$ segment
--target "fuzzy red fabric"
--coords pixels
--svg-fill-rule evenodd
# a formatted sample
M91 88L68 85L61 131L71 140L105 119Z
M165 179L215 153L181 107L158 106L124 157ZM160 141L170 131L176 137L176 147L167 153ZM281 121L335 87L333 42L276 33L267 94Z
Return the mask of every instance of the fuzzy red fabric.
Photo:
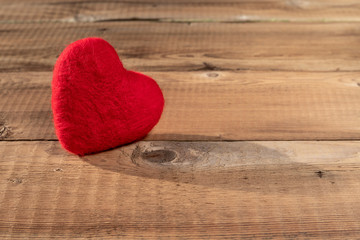
M52 85L52 108L56 133L63 147L74 154L83 155L102 151L141 139L157 124L163 111L164 99L160 88L153 79L140 73L126 70L123 66L114 48L105 40L98 38L85 38L77 41L69 45L62 53L55 64Z

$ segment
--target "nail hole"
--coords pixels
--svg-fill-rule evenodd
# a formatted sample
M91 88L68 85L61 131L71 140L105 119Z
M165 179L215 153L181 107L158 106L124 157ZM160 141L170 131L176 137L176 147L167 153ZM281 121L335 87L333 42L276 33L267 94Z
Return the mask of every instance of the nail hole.
M324 172L320 170L316 172L315 173L319 176L317 177L322 178L324 174Z

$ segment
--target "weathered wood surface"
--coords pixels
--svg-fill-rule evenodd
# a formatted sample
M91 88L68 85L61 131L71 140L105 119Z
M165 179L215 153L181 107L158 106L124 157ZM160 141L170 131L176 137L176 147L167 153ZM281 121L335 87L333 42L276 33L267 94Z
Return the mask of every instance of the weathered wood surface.
M313 72L342 71L360 71L359 54L358 48L360 31L358 23L268 23L240 23L236 24L226 23L165 23L143 22L103 22L99 23L84 23L0 24L0 72L19 71L51 71L58 55L70 43L84 37L95 36L101 37L109 41L116 49L120 57L128 68L140 71L174 71L219 70L238 71L245 70L268 71L309 71Z
M0 23L39 22L85 22L108 21L122 21L135 20L187 22L192 21L226 21L235 22L258 21L278 21L333 22L360 21L360 6L357 0L281 0L265 0L259 1L237 0L223 0L219 1L213 0L200 0L195 1L183 0L174 0L169 1L165 0L117 1L81 1L67 0L63 1L45 0L22 0L18 1L8 0L1 0L0 17Z
M110 1L0 0L0 239L56 238L137 239L354 239L360 238L360 141L360 120L360 88L359 39L360 3L354 0L270 0L254 1L238 0ZM145 140L105 152L81 158L63 151L54 133L50 105L52 68L60 52L71 42L89 36L103 37L113 45L127 68L144 72L156 79L163 90L166 101L165 111L159 123ZM289 140L293 141L257 141L223 142L219 140ZM297 141L293 140L333 140L329 141Z
M254 239L328 239L332 238L355 239L360 235L360 142L140 142L121 148L82 158L66 153L57 142L0 142L0 238L81 238L112 239L118 237L130 239L185 239Z
M273 72L245 71L241 72L217 71L199 72L149 72L145 73L156 79L163 91L166 103L163 115L159 123L148 136L147 140L310 140L333 139L360 139L360 74L351 72L318 73L292 72ZM1 138L5 140L23 140L30 139L55 140L51 108L51 73L27 73L0 73L0 87L1 91L0 106L1 110L0 114L2 127Z

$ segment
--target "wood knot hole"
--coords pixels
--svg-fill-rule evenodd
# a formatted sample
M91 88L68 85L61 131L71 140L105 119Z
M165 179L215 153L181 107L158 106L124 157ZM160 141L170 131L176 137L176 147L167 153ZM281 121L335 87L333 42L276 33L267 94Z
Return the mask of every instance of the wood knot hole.
M213 73L207 73L207 76L213 78L217 77L220 75L217 73L211 72Z
M153 151L146 151L141 154L141 157L145 160L156 163L162 163L169 162L175 159L176 158L176 154L174 151L168 150L155 150Z

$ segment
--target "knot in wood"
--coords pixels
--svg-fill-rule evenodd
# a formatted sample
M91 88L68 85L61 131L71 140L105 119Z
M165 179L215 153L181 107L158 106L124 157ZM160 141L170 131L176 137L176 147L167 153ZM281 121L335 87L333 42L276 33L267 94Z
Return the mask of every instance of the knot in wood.
M176 158L176 154L174 151L168 150L155 150L151 151L146 151L141 154L142 159L155 163L162 163L169 162L175 159Z

